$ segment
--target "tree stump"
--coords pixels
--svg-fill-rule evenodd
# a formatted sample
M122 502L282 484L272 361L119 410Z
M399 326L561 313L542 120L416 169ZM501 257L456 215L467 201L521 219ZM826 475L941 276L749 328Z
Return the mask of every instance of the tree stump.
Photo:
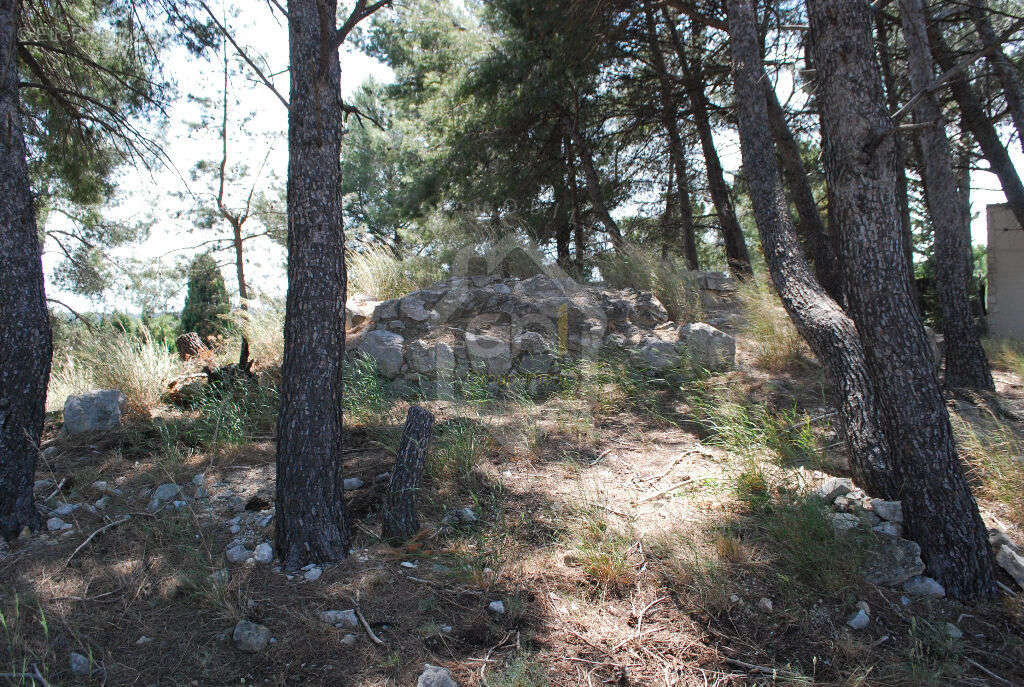
M390 480L388 491L385 496L382 517L382 534L384 539L391 541L405 541L418 532L417 501L419 483L424 467L426 456L433 433L434 417L430 412L419 406L411 406L404 427L400 446Z
M209 350L196 332L190 332L179 336L176 340L176 345L179 356L182 360L188 360L192 358L202 358L209 355Z

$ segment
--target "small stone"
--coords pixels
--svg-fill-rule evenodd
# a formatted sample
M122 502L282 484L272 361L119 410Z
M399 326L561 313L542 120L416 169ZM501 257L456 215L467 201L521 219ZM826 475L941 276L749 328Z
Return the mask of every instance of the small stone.
M229 532L232 534L237 534L241 532L241 526L238 524L232 524L229 528Z
M135 645L140 646L151 643L153 640L153 638L143 635L136 640Z
M425 664L425 668L417 680L416 687L458 687L458 683L456 682L447 668Z
M264 542L258 545L254 550L253 557L257 563L265 564L269 563L273 560L274 554L272 544Z
M357 477L353 477L344 479L344 488L346 491L350 490L354 490L362 488L364 484L363 480Z
M856 488L850 478L828 477L815 491L816 495L828 502L834 502L837 497L844 496Z
M963 633L961 629L954 624L946 621L945 625L945 629L947 636L954 640L963 638Z
M340 644L345 647L353 647L357 642L358 637L354 634L346 634L340 639Z
M109 505L110 500L111 496L103 496L94 503L95 507L101 510L105 509L107 505Z
M201 473L197 473L192 480L192 484L197 487L205 486L206 480L205 475Z
M46 521L47 529L52 532L67 530L72 528L73 526L67 523L58 517L51 517Z
M174 510L180 510L184 509L187 505L187 501L183 500L174 500L171 505Z
M475 513L471 507L467 507L458 511L458 516L461 521L465 523L472 523L477 521L478 517Z
M897 522L885 521L873 527L872 530L877 533L893 537L900 537L902 534L902 525Z
M253 653L257 653L263 650L269 642L270 638L270 630L265 626L254 623L247 620L241 620L236 625L233 631L232 636L236 648L242 651Z
M453 631L453 626L445 624L438 626L439 631L444 634L451 634Z
M91 663L89 658L77 652L70 652L69 657L69 665L73 674L86 676L91 673Z
M165 502L173 500L181 495L181 489L178 485L171 483L166 483L159 486L149 495L150 499L148 506L149 511L157 511Z
M488 610L496 614L500 615L505 613L505 606L503 602L499 600L489 602Z
M872 511L884 520L896 523L903 523L902 505L900 501L888 501L880 499L871 499L870 503Z
M321 619L326 623L336 627L358 629L360 625L360 623L354 609L346 610L332 610L322 611L320 614Z
M416 569L418 566L418 564L414 562L407 561L403 561L400 565L404 568L411 569Z
M322 569L319 567L313 567L306 571L303 576L305 580L309 582L313 582L317 580L321 577L322 573Z
M34 486L34 490L37 491L48 489L54 486L54 482L50 479L40 479L35 481Z
M53 511L55 515L60 516L66 516L70 515L75 512L79 508L78 504L73 504L65 503L61 504Z
M731 594L729 597L729 601L734 604L738 603L742 600L741 599L738 594Z
M859 609L849 617L846 624L851 628L855 630L861 630L867 627L870 622L870 616L863 609Z
M274 510L269 510L261 513L255 522L259 527L263 528L268 526L273 519L274 515Z
M903 591L910 595L918 596L945 597L945 589L941 584L932 578L925 576L915 576L903 583Z
M232 563L239 563L243 562L252 556L252 552L243 545L237 544L230 547L225 551L225 555L228 561Z
M108 482L101 480L99 480L92 483L93 488L102 493L106 493L108 486Z
M857 528L860 524L860 519L855 515L851 513L834 513L830 515L832 527L837 532L845 532Z
M765 613L773 613L773 604L772 600L766 597L762 597L757 604L757 608L761 611Z

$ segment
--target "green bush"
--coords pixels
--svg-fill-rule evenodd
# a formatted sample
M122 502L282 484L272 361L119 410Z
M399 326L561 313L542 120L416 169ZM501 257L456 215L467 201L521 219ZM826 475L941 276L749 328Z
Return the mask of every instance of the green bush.
M207 253L196 256L189 269L188 290L181 318L181 333L196 332L205 341L224 332L226 325L225 317L230 311L230 304L223 276L212 255Z

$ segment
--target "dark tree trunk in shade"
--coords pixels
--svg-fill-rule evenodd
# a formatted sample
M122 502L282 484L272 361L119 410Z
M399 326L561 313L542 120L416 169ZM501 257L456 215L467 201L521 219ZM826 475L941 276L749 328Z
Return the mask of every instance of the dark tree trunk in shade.
M578 129L574 129L574 148L583 169L585 183L594 213L609 234L614 245L619 248L623 243L623 238L620 228L611 215L601 187L600 178L590 148L583 135Z
M764 86L768 116L782 170L782 174L789 192L789 196L797 212L798 222L797 229L811 252L816 278L829 295L839 303L843 300L841 279L838 262L832 238L827 233L819 212L801 155L799 146L786 120L785 113L771 84L766 79Z
M567 272L571 269L570 247L572 227L571 222L571 209L569 205L571 200L566 181L566 176L569 172L567 164L564 170L556 170L556 176L553 183L554 193L553 215L556 245L556 255L557 265Z
M677 118L678 108L657 33L657 27L650 2L644 2L648 46L658 80L661 107L660 111L662 122L667 134L670 162L676 177L675 190L679 216L679 235L682 240L683 254L689 269L696 270L700 269L696 243L696 236L685 151Z
M963 120L969 127L990 166L991 171L999 178L1001 187L1019 224L1024 228L1024 186L1006 148L1002 143L992 120L985 111L981 99L970 83L966 75L962 71L948 81L952 93L960 108ZM944 72L952 69L956 62L936 23L928 19L928 37L935 60Z
M1021 85L1022 77L1024 77L1002 49L1000 40L995 31L990 18L990 10L985 0L969 0L968 11L984 47L988 52L986 58L995 73L1003 92L1010 118L1017 132L1020 145L1024 148L1024 90Z
M727 260L731 274L741 280L752 274L750 259L742 230L737 219L730 191L724 176L724 171L715 146L710 119L710 104L706 95L702 58L704 47L703 27L694 22L695 57L688 62L685 47L673 20L666 8L662 7L663 18L676 51L680 64L684 66L687 93L692 106L693 117L700 141L707 175L709 190L722 233Z
M913 257L913 241L906 167L906 153L904 143L901 137L897 136L896 142L897 196L905 256L908 272L913 283L914 268ZM875 18L877 50L879 58L887 106L890 112L898 111L900 102L897 83L892 68L892 55L888 35L888 18L883 12L877 12ZM916 285L913 290L916 294Z
M194 358L203 358L209 356L210 352L199 336L197 332L188 332L177 337L176 342L176 346L179 357L183 360L188 360Z
M907 51L910 82L915 92L924 92L912 109L921 153L920 157L926 202L934 234L937 292L944 336L945 380L949 386L994 390L994 384L970 307L970 285L972 260L969 223L957 185L951 148L945 133L945 123L941 108L932 90L934 85L934 69L927 34L922 0L900 0L899 5Z
M817 100L824 129L824 169L834 194L836 227L849 312L855 322L865 350L867 366L881 408L884 432L891 446L908 538L919 543L929 575L941 582L950 597L962 600L990 598L995 592L993 562L985 528L963 472L921 316L911 292L902 249L896 192L896 133L885 107L873 44L870 6L857 0L807 0L814 55Z
M335 0L289 0L290 81L288 199L288 287L278 433L275 525L277 550L285 569L294 569L310 563L333 561L348 555L349 527L344 507L342 465L342 365L344 350L344 311L346 288L340 183L340 153L342 134L342 108L338 51L334 43Z
M240 310L248 311L248 302L249 296L244 271L242 225L236 222L232 224L233 234L233 244L235 256L236 276L240 302ZM238 366L242 369L248 369L251 365L249 361L249 342L245 334L241 335L239 361Z
M0 532L7 540L16 537L23 528L38 529L41 520L33 501L36 459L43 426L46 395L52 355L51 331L45 297L40 245L26 159L26 149L19 106L18 69L16 48L21 9L21 0L0 0L0 314L0 476Z
M433 433L434 417L430 412L418 406L410 406L404 426L400 446L392 472L382 514L382 535L384 539L395 542L408 540L420 530L417 509L419 485Z
M882 427L881 415L858 334L852 321L816 280L806 259L792 220L775 153L764 93L765 73L763 69L758 32L752 0L731 0L728 4L730 44L744 175L748 184L765 257L776 290L795 325L822 363L839 411L851 461L858 482L874 494L892 498L899 490L892 465L891 452Z

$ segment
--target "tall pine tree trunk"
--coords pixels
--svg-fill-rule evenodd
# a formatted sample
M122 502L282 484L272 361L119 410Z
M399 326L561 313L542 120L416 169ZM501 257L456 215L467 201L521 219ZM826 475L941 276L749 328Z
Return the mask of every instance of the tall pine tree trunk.
M941 109L932 89L934 85L934 68L927 35L922 0L899 0L904 37L907 47L910 82L914 90L923 93L913 108L920 148L926 202L934 233L937 290L942 319L946 368L946 383L951 386L995 390L985 353L972 317L969 294L972 262L969 219L965 214L953 168L953 157L945 131L945 123Z
M948 81L951 91L961 110L963 121L968 125L990 166L991 171L998 177L1007 201L1019 224L1024 228L1024 185L1005 147L1002 143L991 119L985 111L980 98L970 83L966 75L962 71ZM956 62L941 33L941 28L928 18L928 37L935 60L945 72L952 69Z
M667 9L662 6L662 14L680 63L683 67L688 97L691 103L694 121L700 141L707 175L709 190L722 233L727 260L731 274L741 280L752 274L750 259L743 233L737 218L729 189L724 177L724 171L714 141L710 119L710 105L706 94L702 59L696 55L691 61L687 61L685 47L677 29ZM694 42L702 56L704 51L703 28L694 22Z
M908 537L919 544L929 574L943 584L949 596L962 600L992 597L995 590L993 564L985 530L954 445L953 434L921 317L909 287L909 277L902 249L896 191L896 133L884 103L880 75L874 53L870 6L858 0L807 0L813 46L818 102L822 115L825 173L834 195L836 227L848 305L864 346L869 372L881 406L885 433L893 452Z
M574 128L574 148L582 166L587 190L594 213L603 225L611 238L613 245L617 248L623 246L624 240L620 228L611 215L601 187L600 179L592 153L584 135L580 132L578 128Z
M343 501L342 451L342 371L346 285L341 200L340 152L342 136L342 109L338 47L333 43L336 0L289 0L288 7L290 62L288 205L288 287L280 410L278 418L276 540L278 553L286 570L312 563L336 560L348 555L349 529Z
M684 257L690 270L700 269L696 243L696 234L689 188L689 180L684 147L677 120L677 108L663 53L659 44L655 19L649 2L644 2L647 38L652 59L658 80L661 105L661 117L667 136L670 162L675 172L676 180L675 188L680 220L679 233L682 240Z
M0 476L0 534L8 539L16 537L25 526L35 530L41 522L33 501L36 459L42 431L52 351L51 331L45 298L40 246L26 160L26 149L20 113L16 44L22 0L0 0L0 314Z
M1002 88L1008 111L1018 135L1019 142L1024 150L1024 90L1021 85L1022 74L1001 48L1001 42L994 29L990 17L990 11L985 0L970 0L968 7L969 14L985 49L988 50L987 60L991 65Z
M898 493L889 445L886 440L876 399L858 334L852 321L816 280L807 261L792 221L775 154L763 86L766 77L763 69L756 17L752 0L729 0L728 7L730 45L744 175L749 187L764 254L775 288L792 320L823 365L839 410L852 466L858 481L873 493L891 498Z

